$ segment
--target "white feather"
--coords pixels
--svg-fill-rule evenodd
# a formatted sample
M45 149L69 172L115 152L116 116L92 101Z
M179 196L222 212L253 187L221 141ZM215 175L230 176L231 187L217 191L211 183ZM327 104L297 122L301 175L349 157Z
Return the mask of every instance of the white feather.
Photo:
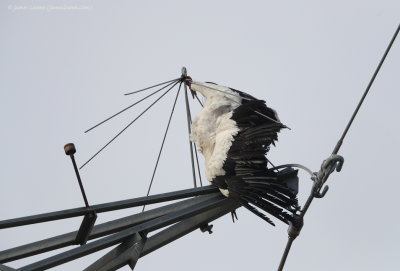
M206 164L205 168L207 180L211 182L216 176L222 176L226 174L222 167L227 157L227 153L232 145L235 136L239 131L235 121L231 119L234 109L241 104L242 100L239 94L226 87L207 83L203 83L194 81L191 86L192 90L201 93L205 99L205 103L203 109L193 121L192 126L191 140L197 144L200 152L204 155ZM225 196L229 195L227 190L220 189Z

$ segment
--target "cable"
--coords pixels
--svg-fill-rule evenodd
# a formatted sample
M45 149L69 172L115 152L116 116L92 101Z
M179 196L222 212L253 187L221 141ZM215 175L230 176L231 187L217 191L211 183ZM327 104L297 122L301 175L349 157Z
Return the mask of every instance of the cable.
M268 169L271 170L277 170L283 168L290 167L294 167L302 169L308 173L311 175L309 176L313 176L315 175L311 170L304 166L300 164L285 164L283 165L278 166Z
M204 107L203 103L201 102L196 93L195 95L194 95L201 106L202 107Z
M140 114L132 121L125 127L115 136L98 151L89 159L78 169L82 169L85 166L94 158L101 152L118 137L128 128L138 119L146 112L156 103L163 97L174 87L179 83L177 82L176 82L165 92L158 98L149 106Z
M180 91L182 83L183 82L181 82L178 89L174 102L170 115L166 129L164 135L160 149L158 155L157 159L153 172L149 186L146 196L149 196L150 191L153 183L155 174L157 169L160 158L168 132L171 121L175 108ZM146 205L143 205L142 213L144 211Z
M175 79L174 79L161 83L148 87L147 87L143 89L127 93L124 94L125 96L141 92L155 87L165 84L172 82L181 80L181 78L177 78Z
M376 77L392 46L400 30L400 23L399 25L385 52L373 75L362 97L353 114L341 137L334 149L332 153L333 154L337 154L349 129L356 116L358 112L374 81Z
M153 95L170 86L176 82L178 81L175 81L157 90L150 94L138 101L125 108L111 116L97 124L85 131L85 133L86 133L101 125L111 119L122 113L127 110L145 100Z
M400 30L400 24L399 24L387 48L376 69L364 93L346 127L341 137L337 143L331 155L336 155L341 147L344 139L362 104L372 85L393 44ZM302 210L298 219L302 221L306 213L314 198L316 197L315 194L321 187L317 187L317 180L313 186L312 191L305 204ZM292 244L296 236L289 235L288 241L284 252L282 256L280 264L277 271L282 271L285 263Z

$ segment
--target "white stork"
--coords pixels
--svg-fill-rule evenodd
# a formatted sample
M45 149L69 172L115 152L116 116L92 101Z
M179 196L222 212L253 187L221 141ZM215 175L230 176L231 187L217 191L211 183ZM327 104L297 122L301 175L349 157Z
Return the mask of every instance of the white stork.
M275 225L262 211L266 212L287 223L292 220L292 215L299 209L296 198L297 190L297 171L291 170L276 171L268 169L266 153L277 138L277 134L284 126L280 121L275 111L267 106L265 101L257 99L241 91L211 83L192 81L189 76L186 81L193 94L198 91L205 99L204 107L201 112L197 115L192 124L191 140L196 143L205 160L205 170L206 178L213 184L219 187L223 195L235 198L245 207L269 223Z

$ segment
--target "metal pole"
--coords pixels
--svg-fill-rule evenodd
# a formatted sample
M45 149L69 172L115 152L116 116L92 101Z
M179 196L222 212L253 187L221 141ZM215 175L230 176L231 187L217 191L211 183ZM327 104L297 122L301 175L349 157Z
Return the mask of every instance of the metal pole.
M183 81L185 90L185 94L186 114L187 116L188 132L190 138L191 130L191 121L189 104L187 91L187 86L186 81ZM193 177L194 187L197 187L196 177L195 168L194 155L193 151L193 147L192 143L189 137L189 142L191 158L192 173ZM185 67L183 67L182 70L182 78L186 77L187 75L187 71Z
M6 220L0 221L0 229L8 228L32 224L63 219L80 216L84 215L91 211L98 213L106 212L123 209L152 204L175 200L214 193L219 191L217 187L209 185L211 186L205 186L198 188L193 188L172 192L131 199L94 205L91 206L90 210L84 207L69 209L53 212Z
M79 171L74 158L74 154L76 153L76 149L73 143L69 143L64 146L65 153L70 156L72 161L76 176L77 177L80 188L85 204L88 209L89 207L89 205L85 192L80 176Z

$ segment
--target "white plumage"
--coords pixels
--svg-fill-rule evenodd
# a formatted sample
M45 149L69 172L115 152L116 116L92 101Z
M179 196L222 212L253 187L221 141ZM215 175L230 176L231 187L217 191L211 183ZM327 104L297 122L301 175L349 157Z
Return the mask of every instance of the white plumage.
M189 78L185 78L193 93L198 92L205 98L204 107L194 120L192 124L191 140L196 143L205 160L205 172L207 180L218 187L226 197L232 197L249 210L269 223L274 224L263 212L269 213L287 224L294 217L289 213L295 213L298 209L296 196L297 188L289 183L297 184L297 171L288 169L279 172L268 169L266 154L271 146L277 139L278 132L285 127L279 120L275 111L267 106L265 101L257 99L243 92L211 83L196 82Z
M191 140L196 143L205 159L205 172L207 180L211 182L217 176L222 176L226 174L223 169L223 165L227 157L227 153L231 146L235 136L240 131L235 121L231 119L233 111L241 104L241 97L235 92L226 87L221 86L209 83L192 82L191 89L200 93L205 97L204 107L194 120L192 126ZM225 196L229 196L229 192L225 189L220 189Z

